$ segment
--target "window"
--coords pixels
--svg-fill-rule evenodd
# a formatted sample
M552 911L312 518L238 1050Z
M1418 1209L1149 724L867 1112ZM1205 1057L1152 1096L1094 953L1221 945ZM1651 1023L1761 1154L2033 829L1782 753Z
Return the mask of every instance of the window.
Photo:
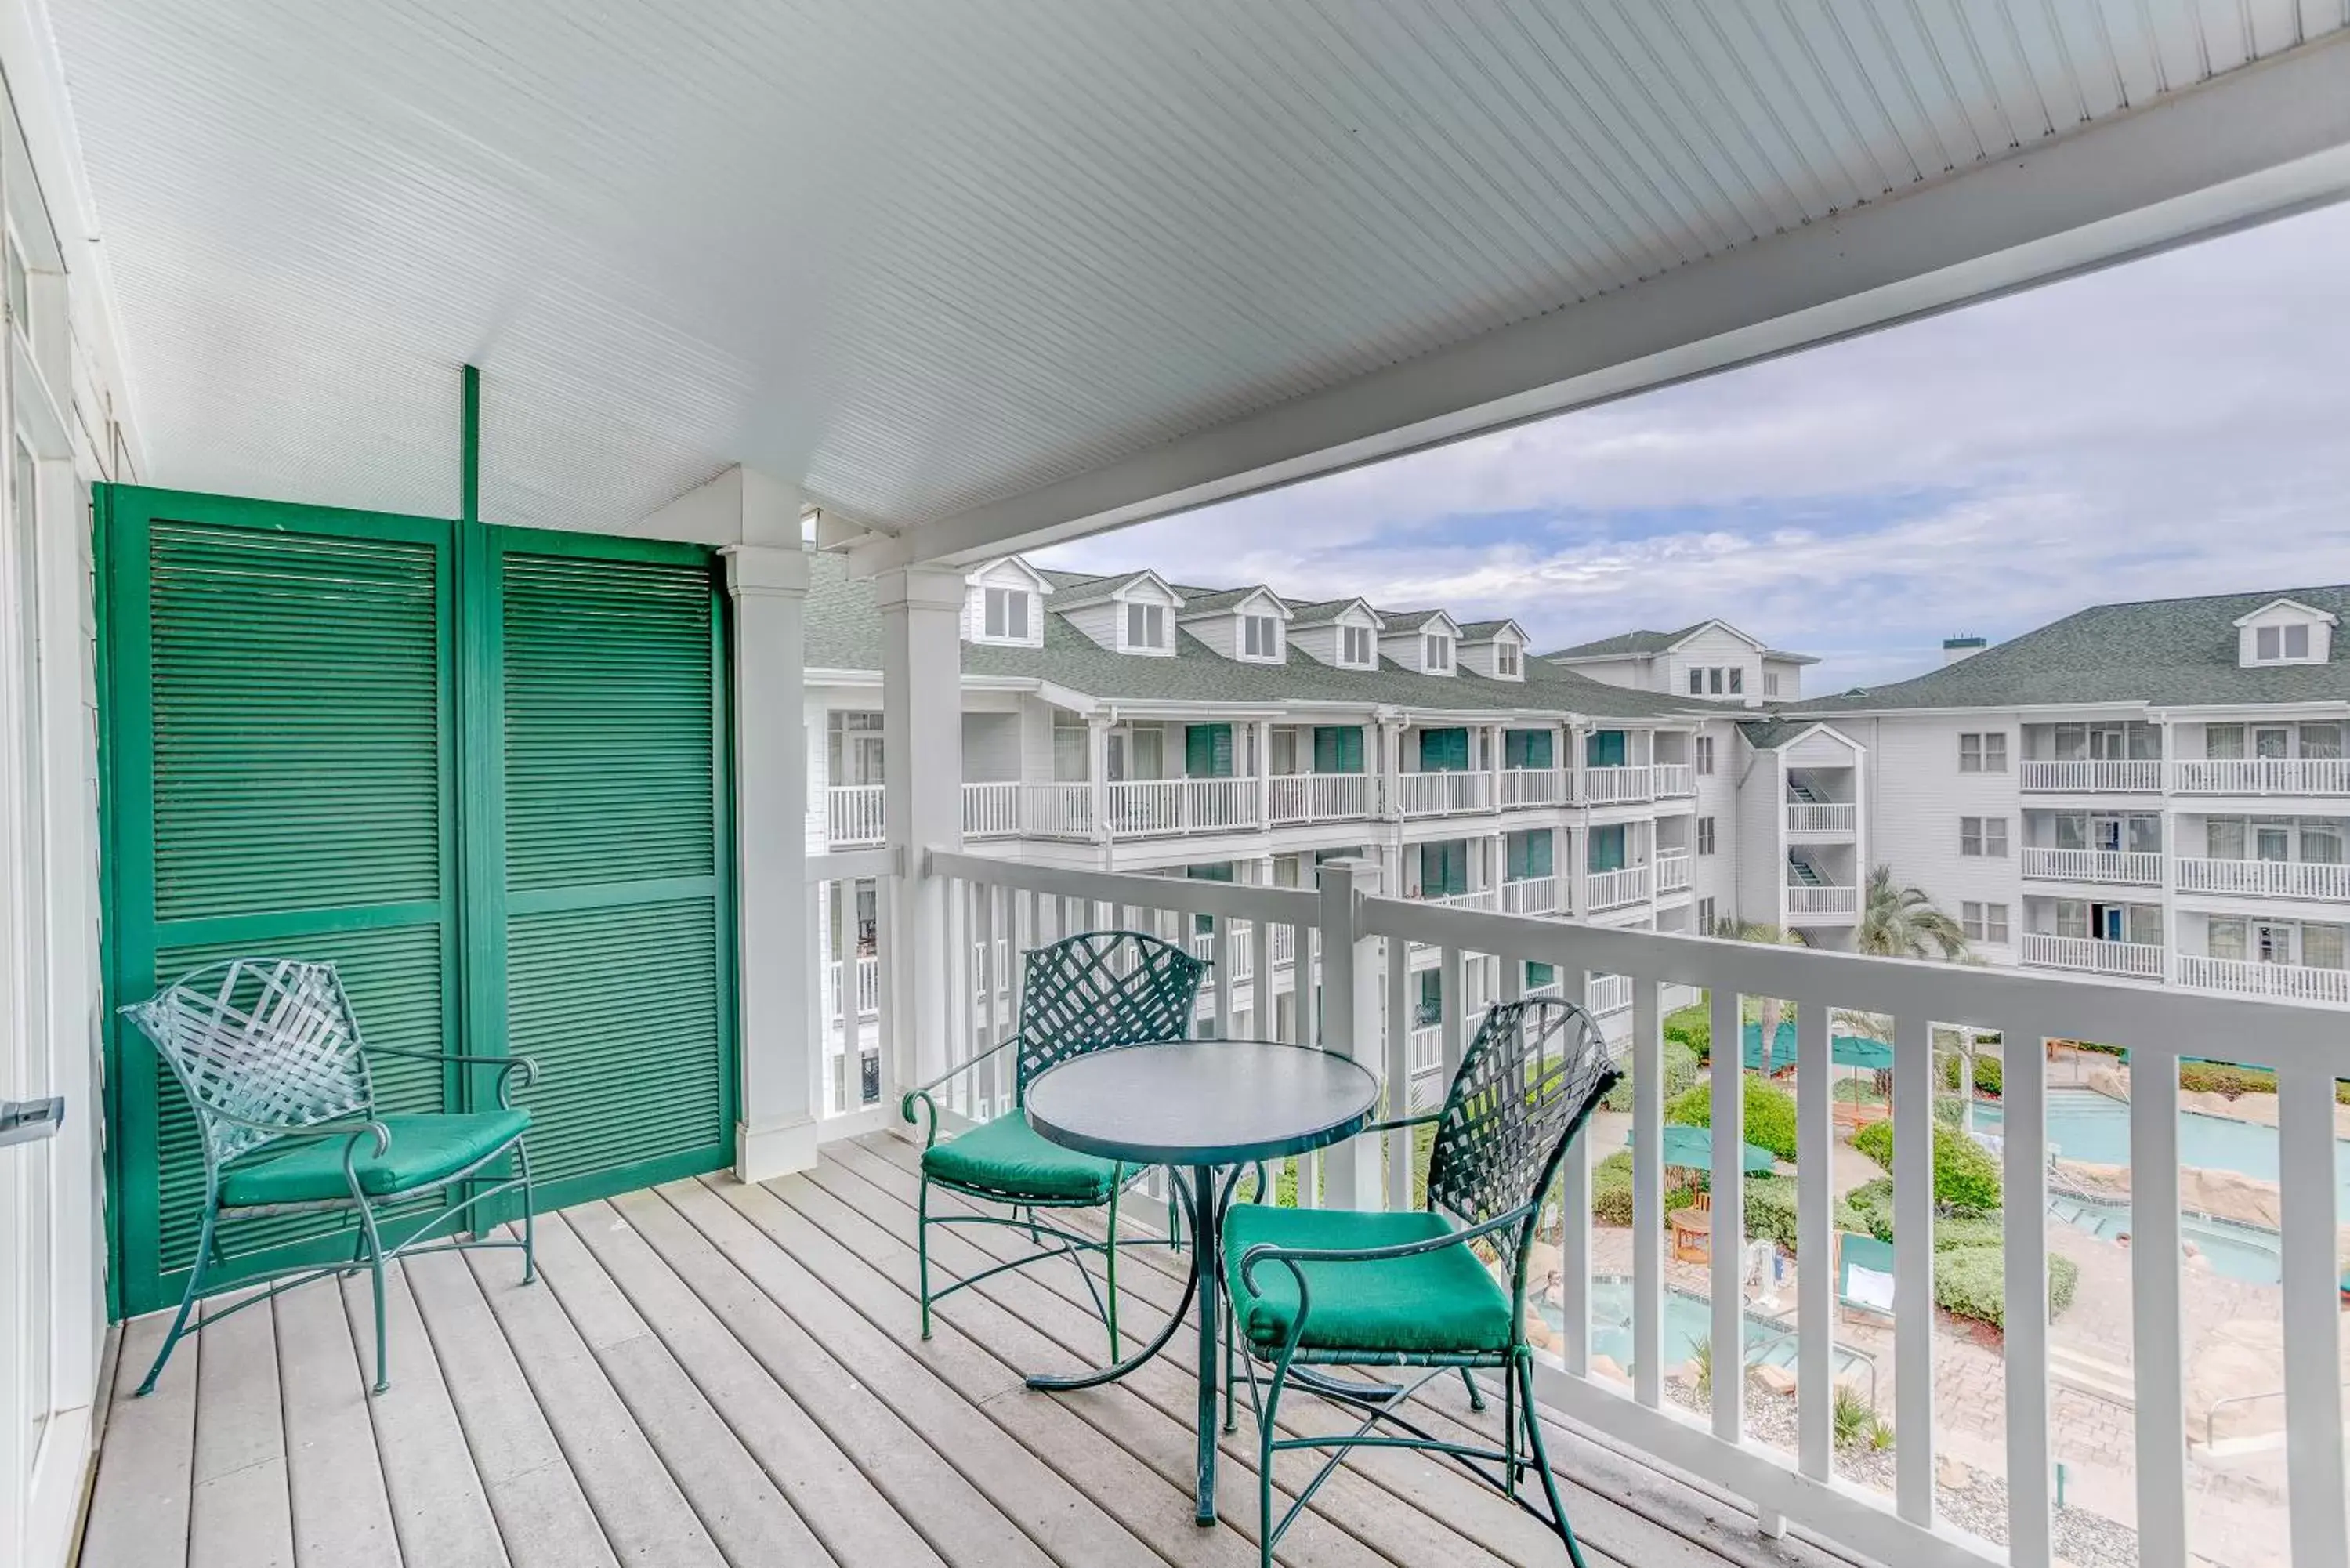
M1341 627L1340 663L1356 668L1369 667L1374 661L1371 629L1367 628L1357 626Z
M1727 670L1728 691L1732 694L1743 694L1743 668L1734 667Z
M1766 671L1763 675L1763 694L1767 697L1775 697L1780 695L1780 675Z
M1452 642L1450 638L1438 634L1429 634L1424 639L1424 670L1433 673L1449 673L1452 668Z
M1717 923L1715 899L1710 897L1698 899L1696 907L1696 927L1700 934L1712 934Z
M2009 940L2008 907L2005 903L1965 901L1960 908L1962 934L1970 940L2004 945Z
M1274 659L1280 658L1281 649L1279 621L1273 616L1253 614L1243 617L1243 649L1245 658L1259 659Z
M1959 766L1960 773L1979 773L1982 771L1981 737L1981 732L1963 732L1959 736L1960 747Z
M1696 853L1700 856L1713 856L1716 852L1716 820L1713 816L1698 817L1696 824Z
M1555 753L1552 732L1547 730L1511 730L1504 733L1504 766L1513 770L1548 770L1554 766Z
M1021 588L989 587L984 591L983 635L988 640L1025 642L1031 639L1031 594Z
M1701 776L1714 774L1715 763L1714 738L1711 736L1700 736L1695 738L1694 750L1694 772Z
M2345 928L2337 924L2306 923L2302 928L2302 963L2307 967L2337 971L2345 968Z
M1710 693L1716 695L1722 694L1724 690L1724 671L1721 668L1716 667L1708 670Z
M2303 623L2283 627L2283 656L2288 659L2305 659L2309 657L2309 627Z
M2281 658L2281 633L2282 628L2272 627L2258 628L2256 634L2256 658L2264 660L2272 660Z
M1056 711L1054 716L1052 733L1054 776L1056 782L1083 782L1090 776L1090 751L1088 727L1080 718Z
M2010 940L2008 906L2002 902L1994 902L1985 905L1984 941L2003 945Z
M1164 651L1166 645L1166 609L1159 606L1130 604L1127 607L1127 645L1129 649Z
M2004 817L1962 816L1960 834L1960 855L1972 857L2004 857L2007 854L2007 823Z
M2338 758L2342 756L2342 725L2334 722L2303 722L2300 727L2299 753L2303 758Z
M1495 667L1498 677L1516 680L1520 675L1520 650L1516 644L1505 641L1495 644Z
M2214 760L2238 760L2244 757L2245 733L2243 724L2212 724L2205 726L2206 757Z
M1692 695L1703 695L1705 691L1705 671L1699 668L1691 668L1688 672L1689 693Z
M2251 630L2251 663L2310 661L2317 649L2309 622L2260 627Z
M1960 736L1959 769L1962 773L2003 773L2007 771L2007 734L2002 732L1962 732Z

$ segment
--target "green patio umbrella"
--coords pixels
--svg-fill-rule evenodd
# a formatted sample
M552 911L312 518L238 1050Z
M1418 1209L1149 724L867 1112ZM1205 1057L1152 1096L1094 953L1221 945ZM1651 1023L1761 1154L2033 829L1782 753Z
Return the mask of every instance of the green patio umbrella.
M1839 1034L1832 1038L1832 1059L1835 1065L1872 1071L1890 1071L1894 1064L1894 1049L1886 1043L1868 1037Z
M1711 1171L1712 1164L1711 1128L1672 1125L1662 1128L1663 1162L1666 1166ZM1742 1160L1746 1174L1768 1174L1775 1168L1775 1158L1771 1151L1751 1143L1743 1143Z

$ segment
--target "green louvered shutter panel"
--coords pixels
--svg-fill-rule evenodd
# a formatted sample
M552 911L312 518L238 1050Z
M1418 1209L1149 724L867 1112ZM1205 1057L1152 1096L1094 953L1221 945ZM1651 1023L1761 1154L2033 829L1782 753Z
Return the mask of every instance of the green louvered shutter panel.
M141 997L194 968L233 955L285 955L337 961L372 1044L444 1050L454 1027L449 598L447 525L149 491L107 491L110 698L113 954L119 992ZM116 1212L121 1307L135 1314L178 1299L195 1245L203 1174L195 1125L178 1085L133 1029L116 1023ZM336 1222L295 1215L238 1221L224 1233L233 1262L289 1261ZM386 1062L376 1079L387 1109L447 1109L451 1089L435 1064Z
M1469 765L1469 736L1465 727L1422 730L1419 740L1419 759L1422 771L1465 771Z
M504 969L507 1049L539 1062L532 1149L546 1206L723 1167L731 1158L733 1135L732 970L719 604L710 559L690 550L650 560L609 555L586 543L508 545L503 554Z
M1221 778L1233 776L1232 729L1229 722L1186 725L1186 776L1195 778Z
M1363 731L1357 726L1316 726L1314 732L1315 773L1328 774L1358 774L1364 772Z

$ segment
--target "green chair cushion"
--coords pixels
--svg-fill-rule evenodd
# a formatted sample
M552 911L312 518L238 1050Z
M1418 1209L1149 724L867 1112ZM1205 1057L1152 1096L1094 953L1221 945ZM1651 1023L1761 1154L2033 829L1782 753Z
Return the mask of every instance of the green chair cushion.
M985 1194L1075 1203L1106 1203L1118 1188L1120 1168L1118 1163L1063 1147L1036 1133L1024 1113L1014 1110L932 1145L922 1154L922 1172L931 1179Z
M1511 1296L1467 1243L1398 1259L1355 1262L1302 1262L1309 1303L1300 1349L1383 1355L1488 1354L1506 1351L1513 1341ZM1250 1204L1232 1208L1224 1230L1224 1265L1236 1323L1252 1342L1270 1348L1285 1342L1298 1310L1295 1282L1287 1266L1270 1261L1258 1264L1253 1292L1242 1282L1243 1259L1250 1248L1265 1243L1301 1249L1360 1250L1392 1246L1451 1233L1454 1228L1443 1215L1423 1211L1391 1212L1294 1209Z
M387 1115L378 1117L390 1135L388 1151L378 1157L372 1137L362 1137L356 1168L362 1190L370 1197L387 1197L436 1185L493 1154L520 1137L530 1125L529 1112L519 1108L473 1113ZM343 1163L350 1140L338 1137L273 1147L284 1149L228 1168L223 1177L222 1203L234 1208L348 1199L349 1191Z

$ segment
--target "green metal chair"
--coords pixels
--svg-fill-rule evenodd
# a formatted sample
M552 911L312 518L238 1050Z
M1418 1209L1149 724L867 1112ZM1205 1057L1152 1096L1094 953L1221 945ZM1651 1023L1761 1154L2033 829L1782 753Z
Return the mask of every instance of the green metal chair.
M913 1125L918 1103L928 1115L918 1205L918 1259L922 1338L931 1337L933 1303L1000 1272L1065 1255L1075 1261L1107 1331L1112 1361L1119 1355L1117 1303L1118 1208L1120 1196L1149 1172L1066 1148L1037 1135L1021 1110L1029 1080L1065 1059L1109 1047L1180 1040L1190 1036L1199 990L1210 963L1159 938L1136 932L1108 931L1078 934L1026 953L1016 1031L997 1045L903 1096L900 1115ZM927 1241L932 1226L1000 1226L1024 1230L1040 1249L932 1291ZM1013 1052L1014 1106L1010 1110L941 1139L935 1091L1007 1048ZM1039 1220L1040 1210L1105 1207L1108 1210L1106 1232L1100 1240ZM931 1214L929 1198L933 1185L979 1201L1010 1206L1011 1214ZM1107 1298L1085 1263L1085 1254L1104 1254ZM1170 1191L1168 1245L1179 1245Z
M1524 1332L1529 1254L1564 1157L1595 1106L1619 1077L1597 1025L1580 1005L1537 997L1490 1008L1438 1112L1375 1124L1365 1131L1403 1133L1428 1122L1435 1126L1424 1210L1358 1211L1234 1205L1224 1222L1230 1313L1259 1427L1260 1562L1270 1566L1278 1540L1355 1446L1400 1447L1445 1454L1556 1531L1575 1568L1585 1566L1548 1461L1534 1396L1531 1346ZM1503 1372L1503 1436L1500 1449L1441 1438L1399 1412L1426 1382L1458 1368L1477 1410L1485 1407L1471 1372L1481 1367ZM1364 1417L1351 1432L1284 1438L1275 1435L1279 1399L1293 1381ZM1274 1511L1274 1460L1280 1451L1327 1449L1328 1458L1276 1522ZM1402 1385L1377 1384L1315 1375L1313 1365L1425 1368ZM1540 1476L1548 1512L1519 1495L1520 1476L1529 1467ZM1271 1368L1261 1388L1257 1362Z
M205 1171L203 1217L195 1260L170 1331L138 1394L150 1394L203 1294L274 1279L274 1283L212 1316L212 1322L315 1279L370 1270L375 1309L375 1392L387 1389L384 1265L403 1255L465 1248L517 1247L524 1254L524 1284L535 1280L535 1229L525 1134L530 1113L511 1105L512 1091L536 1081L530 1058L443 1054L366 1045L334 964L282 959L237 959L196 970L148 1001L121 1009L151 1041L181 1085L197 1121ZM285 1277L267 1272L224 1281L211 1276L227 1262L219 1238L223 1220L297 1212L347 1210L357 1221L351 1259ZM379 1113L369 1062L376 1056L497 1067L497 1109L469 1113ZM516 1190L522 1198L522 1235L423 1243L462 1211ZM454 1189L455 1199L428 1216L400 1219L405 1236L387 1245L383 1212L434 1189ZM511 1154L512 1174L468 1180Z

